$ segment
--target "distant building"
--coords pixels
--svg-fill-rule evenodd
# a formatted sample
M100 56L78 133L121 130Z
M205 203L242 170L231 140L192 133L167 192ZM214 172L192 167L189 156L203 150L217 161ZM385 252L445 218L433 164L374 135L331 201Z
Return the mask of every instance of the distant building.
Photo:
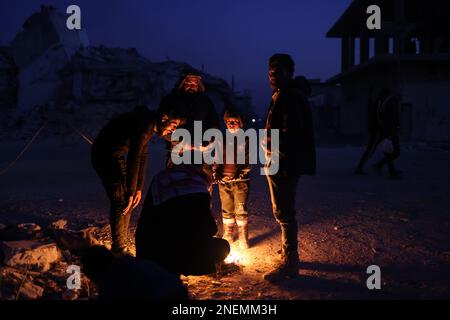
M311 87L311 95L309 98L313 115L314 126L316 134L316 139L320 142L329 142L336 139L340 134L340 123L339 118L342 98L341 95L341 88L335 84L331 84L327 82L323 82L319 79L308 79Z
M367 107L370 89L377 94L382 87L387 87L401 95L402 107L401 119L403 139L427 141L450 141L450 14L445 5L448 1L431 0L427 1L409 0L354 0L327 34L327 38L341 38L341 73L328 80L328 84L337 84L341 86L342 96L339 118L339 130L341 135L352 136L362 136L366 134ZM380 6L382 13L382 29L370 31L365 24L369 16L366 12L367 7L374 4Z

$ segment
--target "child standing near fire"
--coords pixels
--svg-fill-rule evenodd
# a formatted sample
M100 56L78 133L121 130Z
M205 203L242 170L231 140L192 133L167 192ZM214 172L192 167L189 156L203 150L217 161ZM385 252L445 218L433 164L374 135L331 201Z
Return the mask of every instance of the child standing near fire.
M238 228L238 234L239 244L241 248L245 249L249 247L248 236L248 210L247 205L250 186L250 176L251 166L249 163L249 142L246 137L244 144L233 138L224 140L233 140L224 143L222 150L223 150L222 164L217 164L214 166L213 175L215 181L218 185L222 209L223 229L223 234L222 238L226 240L231 244L235 240L234 236L235 224ZM224 114L224 119L228 133L232 136L236 135L240 129L244 129L244 123L242 115L233 107L226 107ZM234 150L234 157L228 160L226 155L227 143L230 143L229 150ZM238 153L245 153L245 164L239 164L238 162Z

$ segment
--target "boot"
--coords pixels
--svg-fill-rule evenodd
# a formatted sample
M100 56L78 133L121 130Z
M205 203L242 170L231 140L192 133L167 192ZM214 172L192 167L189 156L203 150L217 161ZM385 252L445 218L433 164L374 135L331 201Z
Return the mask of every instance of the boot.
M224 217L223 222L223 234L222 238L231 244L233 241L234 243L234 231L235 219L225 219Z
M236 221L238 228L238 234L239 244L241 249L248 249L249 247L248 234L248 218L244 218L242 219L237 219Z
M297 251L287 254L283 254L281 263L273 270L263 276L264 280L271 282L275 282L287 278L292 278L298 276L299 266L299 259Z
M289 278L293 277L298 276L299 262L298 252L297 231L297 223L294 221L286 223L280 223L281 231L281 241L282 245L281 262L275 269L268 273L263 276L265 280L269 281L276 281L281 280L284 278Z
M135 257L135 255L132 250L128 247L127 246L121 247L113 246L111 251L115 257L119 258L120 257Z

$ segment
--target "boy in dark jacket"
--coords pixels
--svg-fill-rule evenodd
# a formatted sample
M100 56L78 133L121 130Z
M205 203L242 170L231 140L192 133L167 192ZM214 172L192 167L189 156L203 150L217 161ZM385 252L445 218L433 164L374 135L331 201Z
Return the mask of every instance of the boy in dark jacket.
M247 207L250 185L250 180L249 176L251 169L249 162L249 142L247 138L244 145L238 145L234 141L230 141L231 145L230 149L234 150L234 156L231 162L227 161L226 149L227 143L225 143L223 150L223 163L214 165L214 179L218 184L222 210L223 232L223 238L230 243L234 242L234 227L236 223L238 227L239 243L241 248L245 249L249 247L248 238L248 212ZM245 126L241 115L234 108L226 108L224 115L224 120L228 131L233 135ZM238 164L237 152L245 152L245 164Z
M93 166L104 186L111 203L110 219L112 238L112 249L115 254L121 255L129 253L126 243L129 223L132 211L140 203L146 173L147 161L147 149L149 140L155 135L163 136L173 133L181 121L181 117L171 114L158 114L143 107L137 107L131 112L126 113L111 121L100 131L93 144L91 158Z
M178 275L203 275L212 273L216 271L216 264L223 262L229 253L231 247L225 240L214 237L217 232L217 225L212 215L210 205L211 197L209 191L212 182L211 177L198 166L188 165L178 165L162 171L154 177L149 191L147 195L137 228L136 235L136 250L137 258L148 259L160 265L168 271Z

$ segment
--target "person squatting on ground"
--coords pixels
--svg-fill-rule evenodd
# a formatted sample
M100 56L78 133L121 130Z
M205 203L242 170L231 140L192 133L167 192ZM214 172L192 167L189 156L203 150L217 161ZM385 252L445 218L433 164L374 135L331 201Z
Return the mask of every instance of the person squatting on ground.
M144 106L138 106L133 111L124 114L111 121L100 132L94 141L92 148L91 159L94 168L103 184L110 201L110 220L112 240L112 249L115 254L130 254L127 246L128 228L133 209L138 205L141 199L147 164L148 142L155 134L162 136L171 134L183 120L173 112L165 114L157 113L150 111Z
M251 166L249 163L249 141L247 138L240 146L236 142L237 138L232 141L226 141L222 148L222 163L215 164L213 172L213 177L218 186L222 210L223 232L223 239L227 240L230 244L234 241L234 227L236 223L238 227L239 244L241 248L245 249L249 247L248 236L248 210L247 205L250 188L250 176ZM224 111L224 119L228 132L233 136L241 129L245 128L242 116L235 108L229 107ZM238 152L245 155L245 163L241 164L238 163ZM230 143L229 149L233 150L233 158L227 159L227 144Z
M177 165L162 171L153 178L150 188L145 200L136 232L136 253L138 258L152 260L171 272L178 275L202 275L214 273L216 269L216 264L223 262L231 250L227 241L214 237L218 231L216 223L212 215L210 203L211 197L209 192L212 182L212 178L198 166L186 165Z
M207 130L212 128L216 129L220 128L219 117L212 101L205 93L206 89L202 81L201 75L195 70L190 68L185 68L180 74L179 80L170 94L164 97L160 103L159 112L164 113L176 112L178 113L182 112L185 116L187 120L178 128L188 130L192 137L194 137L194 121L201 121L202 127L202 135ZM169 154L167 164L169 167L173 165L171 158L171 151L178 142L172 141L168 135L168 148ZM204 164L202 166L206 173L212 174L212 166ZM194 164L194 152L202 152L199 150L192 150L191 159L191 164ZM205 147L210 143L204 142L203 147Z
M105 247L101 246L95 246L86 250L82 258L83 272L89 279L95 283L98 289L98 300L172 300L187 299L188 295L187 290L178 277L168 272L154 262L147 260L139 259L129 256L117 257Z
M271 198L273 213L281 228L281 239L282 245L280 265L272 271L264 275L265 280L274 281L287 276L294 276L298 274L299 265L296 212L295 208L296 188L301 175L316 175L316 154L311 109L303 91L293 79L295 64L291 57L286 54L274 54L269 61L269 76L270 84L273 90L272 100L268 112L265 128L269 131L273 129L279 129L279 150L271 150L269 138L267 142L267 155L270 162L277 158L272 158L272 153L278 152L279 160L279 169L276 174L267 176Z

